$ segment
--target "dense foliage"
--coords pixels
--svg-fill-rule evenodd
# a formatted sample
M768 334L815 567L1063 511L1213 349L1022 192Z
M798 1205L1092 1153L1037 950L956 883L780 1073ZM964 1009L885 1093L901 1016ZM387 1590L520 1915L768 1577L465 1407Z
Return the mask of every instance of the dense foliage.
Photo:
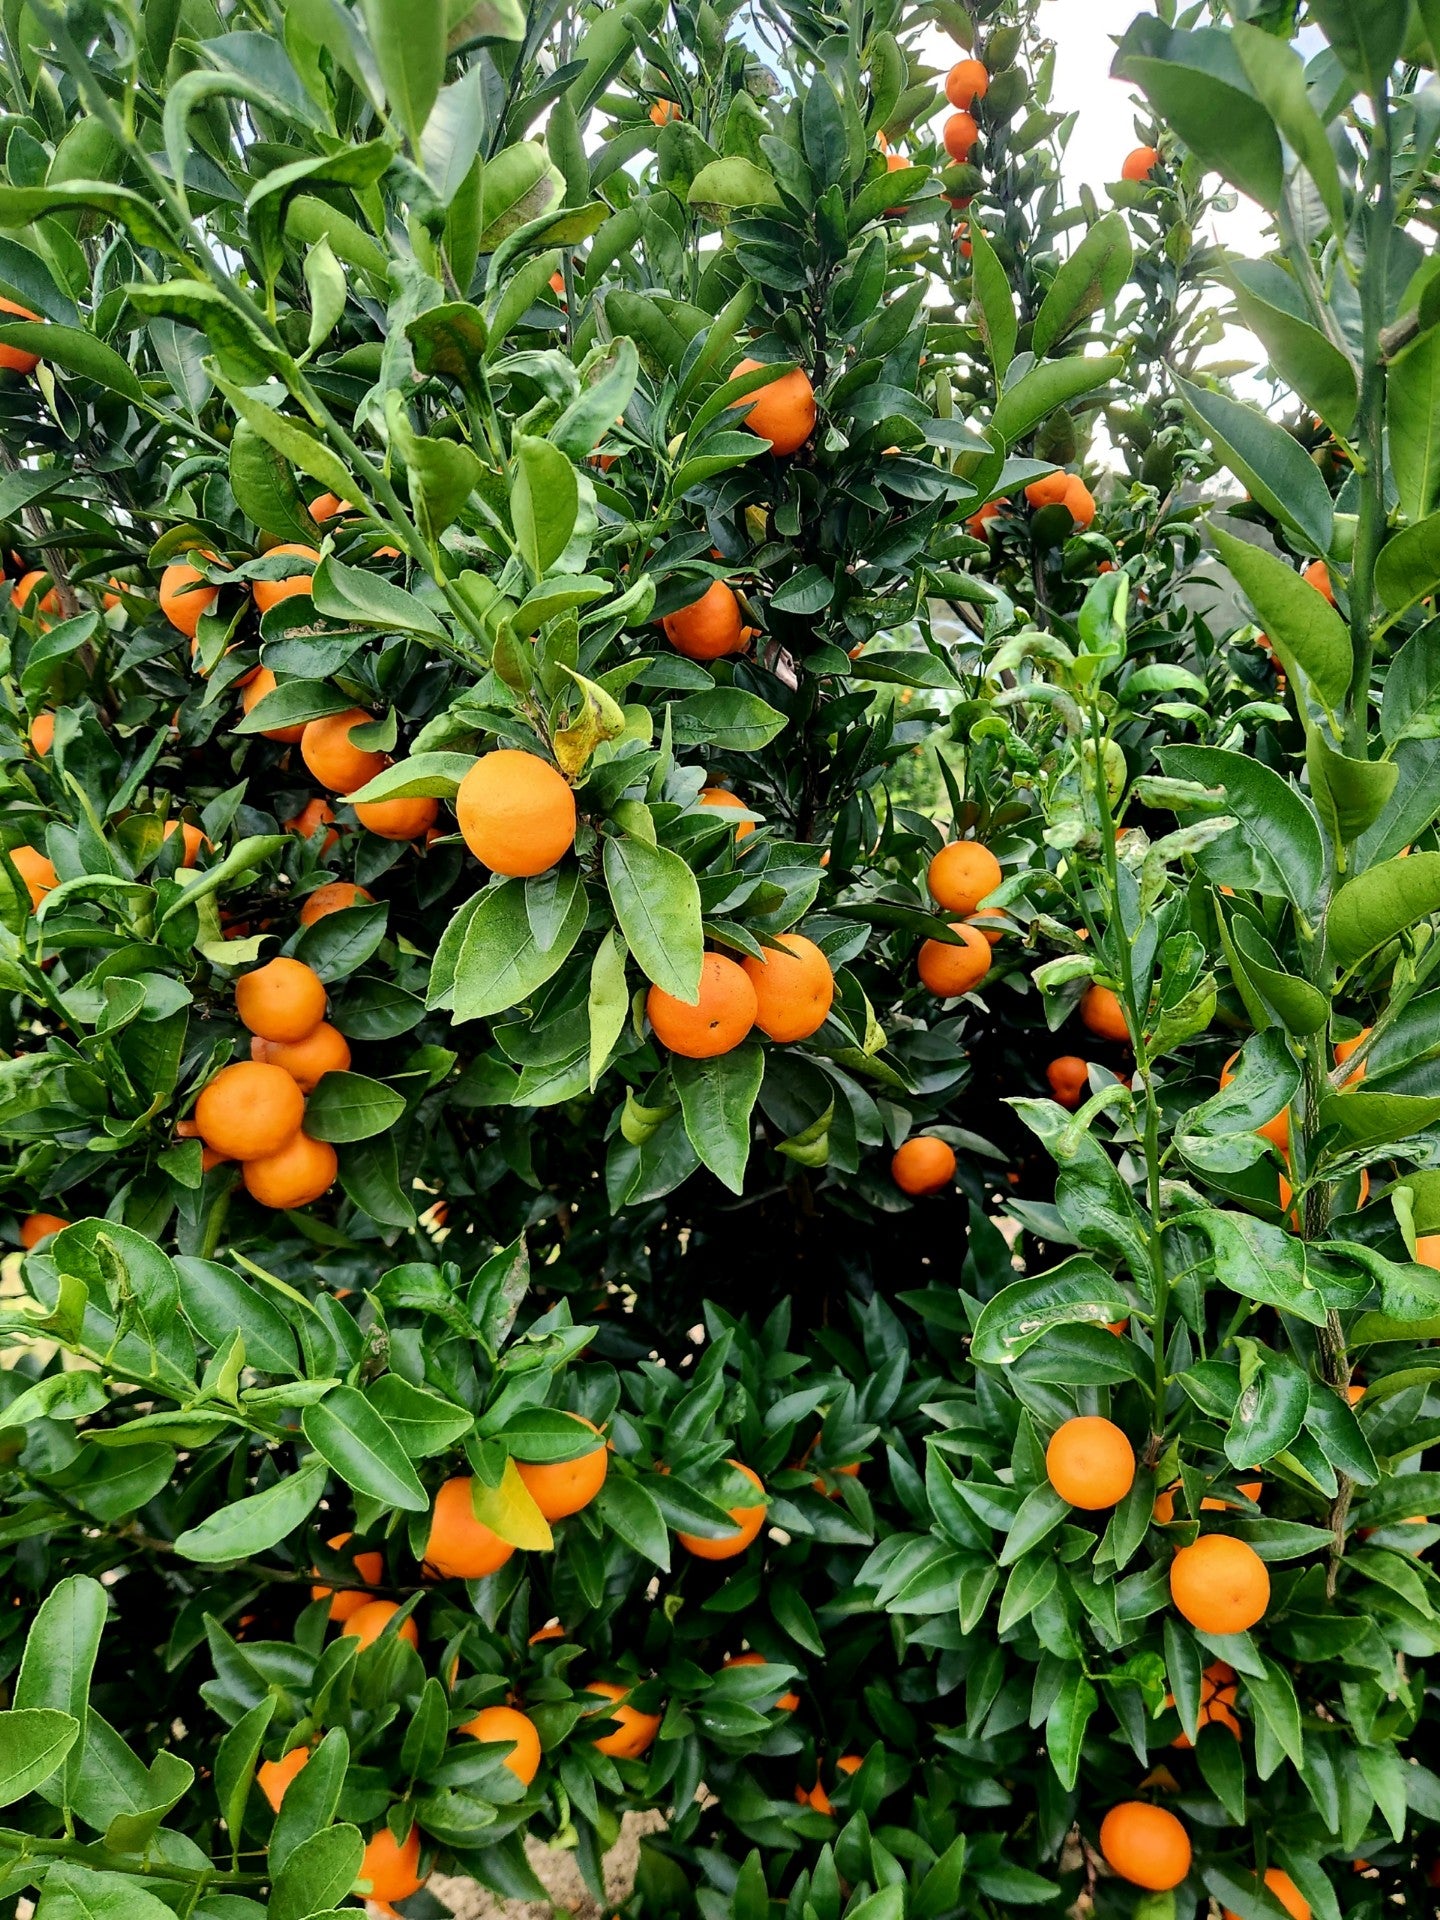
M0 1912L56 1920L320 1920L364 1902L435 1920L434 1872L541 1898L527 1839L573 1850L593 1887L625 1812L660 1809L628 1911L721 1920L987 1920L1018 1909L1184 1920L1211 1898L1240 1920L1424 1910L1440 1853L1440 1780L1425 1663L1440 1648L1434 1338L1440 1336L1440 621L1440 354L1434 0L1250 0L1141 14L1115 59L1136 103L1106 184L1075 181L1040 0L521 7L520 0L12 0L0 21L0 518L12 589L0 616L0 1173L9 1226L0 1347ZM1237 193L1267 220L1264 258L1227 257L1211 236Z

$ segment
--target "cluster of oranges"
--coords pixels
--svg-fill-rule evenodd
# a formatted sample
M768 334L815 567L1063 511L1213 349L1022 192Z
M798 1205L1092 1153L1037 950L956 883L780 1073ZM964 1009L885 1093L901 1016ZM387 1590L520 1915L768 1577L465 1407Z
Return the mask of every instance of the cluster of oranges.
M712 1058L735 1050L756 1027L771 1040L784 1045L811 1037L827 1018L834 997L834 975L824 952L805 935L791 933L778 936L760 959L750 955L739 963L713 951L704 955L698 1001L693 1006L654 985L649 990L645 1007L655 1039L670 1053L692 1059Z
M343 1037L325 1021L327 991L316 973L302 962L281 956L238 979L235 990L236 1011L251 1035L251 1059L223 1067L207 1082L196 1103L193 1122L181 1127L204 1142L206 1167L228 1160L239 1161L246 1190L258 1203L275 1209L297 1208L320 1198L334 1182L338 1169L334 1147L304 1132L305 1096L326 1072L348 1068L351 1053Z

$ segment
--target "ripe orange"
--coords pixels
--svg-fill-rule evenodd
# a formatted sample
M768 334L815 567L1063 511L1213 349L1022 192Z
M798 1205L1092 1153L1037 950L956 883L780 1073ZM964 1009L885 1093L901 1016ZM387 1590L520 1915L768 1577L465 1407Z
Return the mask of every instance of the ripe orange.
M323 883L304 898L297 917L301 926L309 926L330 914L373 902L373 896L363 887L347 880Z
M1179 1613L1202 1632L1221 1635L1242 1632L1257 1623L1266 1613L1270 1596L1270 1579L1265 1564L1250 1545L1222 1534L1208 1534L1176 1553L1170 1569L1170 1592Z
M274 690L277 685L276 675L268 668L261 666L255 674L248 679L241 693L243 711L248 715L262 698ZM263 737L279 742L290 744L299 743L306 727L304 722L291 725L264 729Z
M38 907L42 899L59 884L58 875L51 860L34 847L24 845L9 849L9 859L29 892L32 909Z
M1078 1056L1059 1056L1049 1062L1046 1068L1046 1077L1056 1101L1071 1110L1078 1108L1089 1095L1089 1067L1087 1062Z
M577 820L573 791L558 770L537 754L504 747L482 756L463 778L454 803L460 832L471 852L491 870L508 876L529 877L553 867L574 844Z
M723 1661L722 1667L726 1669L743 1666L770 1664L760 1652L748 1651ZM800 1696L792 1690L779 1694L774 1703L774 1710L793 1711L800 1706Z
M1415 1258L1417 1263L1440 1270L1440 1234L1417 1235L1415 1249Z
M974 117L967 111L957 111L946 120L943 131L943 143L950 159L958 163L965 163L979 138L980 129Z
M247 1159L241 1174L250 1196L260 1204L278 1210L295 1209L319 1199L333 1185L338 1173L338 1161L334 1147L297 1130L283 1146L266 1156Z
M431 1528L424 1554L425 1567L446 1578L479 1579L494 1572L511 1558L515 1549L475 1517L471 1496L471 1477L459 1476L447 1480L438 1490L433 1507Z
M314 1602L331 1595L330 1620L345 1622L373 1597L359 1589L334 1590L323 1584L311 1586L311 1597ZM350 1557L358 1578L371 1583L380 1582L384 1573L383 1554L378 1551L363 1551ZM353 1536L347 1531L329 1538L326 1544L338 1552Z
M318 495L309 502L310 515L317 523L321 523L333 517L348 514L354 511L352 503L340 499L332 492L326 491Z
M459 1731L485 1743L512 1742L512 1750L504 1756L502 1764L526 1787L533 1781L541 1761L541 1743L535 1724L522 1712L510 1706L496 1705L485 1708L459 1727Z
M413 840L424 836L435 822L438 812L438 804L435 799L426 797L406 797L355 804L355 813L362 826L379 837L399 841Z
M548 1463L516 1462L517 1472L547 1521L555 1521L580 1511L597 1496L605 1481L608 1465L608 1448L602 1443L571 1460ZM582 1416L574 1416L581 1425L598 1434L600 1430Z
M1088 1512L1112 1507L1126 1496L1134 1481L1136 1465L1134 1449L1123 1431L1110 1420L1097 1416L1078 1416L1063 1422L1050 1439L1046 1453L1046 1475L1053 1489L1065 1502Z
M975 514L968 517L965 523L967 532L974 538L988 540L991 534L990 523L1002 516L1003 510L1009 505L1008 498L985 503Z
M1311 1920L1311 1906L1287 1873L1276 1867L1266 1869L1263 1877L1265 1886L1295 1920ZM1239 1916L1229 1909L1223 1908L1223 1920L1239 1920ZM1358 1860L1355 1864L1358 1871L1361 1865Z
M285 829L308 841L322 827L327 828L322 843L322 853L327 853L339 842L338 832L331 830L335 817L333 809L322 799L315 797L308 800L298 813L284 822Z
M692 660L706 661L743 651L746 644L745 631L737 598L727 583L715 579L697 600L664 617L661 624L667 638L679 653Z
M1252 1502L1258 1503L1263 1489L1263 1482L1258 1479L1237 1483L1238 1491ZM1201 1501L1201 1510L1223 1511L1236 1507L1237 1503L1205 1495Z
M960 922L953 922L950 930L960 936L961 944L954 945L936 940L926 940L919 950L918 967L920 979L927 989L941 998L956 997L972 990L988 973L991 962L990 944L979 930Z
M1234 1710L1238 1692L1236 1671L1226 1662L1217 1660L1203 1670L1201 1696L1197 1717L1197 1732L1214 1723L1226 1727L1236 1739L1242 1738L1242 1728ZM1171 1743L1172 1749L1189 1750L1193 1743L1183 1730ZM1174 1706L1173 1695L1166 1695L1166 1706Z
M12 605L22 612L47 575L44 570L31 570L21 576L11 594ZM58 614L61 610L58 592L53 585L35 600L32 612L37 616ZM42 619L41 626L46 624Z
M903 1192L916 1197L932 1194L948 1187L954 1177L957 1163L955 1153L948 1143L932 1136L920 1135L906 1140L893 1155L890 1172L895 1183Z
M659 1731L662 1715L643 1712L626 1704L630 1689L610 1681L591 1680L585 1683L584 1692L601 1695L617 1704L603 1715L620 1723L615 1731L595 1739L592 1743L598 1751L614 1758L637 1759L647 1752Z
M679 103L666 99L660 99L653 103L649 110L649 118L655 126L660 127L683 118Z
M945 910L963 915L973 914L985 898L1001 884L1003 873L999 862L990 850L976 841L962 840L947 844L930 861L927 873L927 886L936 903Z
M1128 1041L1129 1033L1123 1007L1113 990L1093 982L1082 996L1079 1007L1082 1024L1097 1037L1116 1042Z
M1025 489L1025 496L1029 504L1036 509L1065 502L1072 476L1060 470L1050 474L1028 484Z
M737 1506L727 1509L738 1526L734 1533L715 1538L677 1532L677 1539L694 1557L710 1561L728 1560L745 1552L760 1532L768 1509L762 1500L762 1504ZM753 1470L733 1458L729 1463L763 1495L763 1484Z
M1305 567L1302 574L1303 579L1333 605L1337 602L1334 587L1326 562L1318 558Z
M365 1602L344 1621L341 1632L344 1636L358 1638L362 1651L374 1643L381 1635L390 1621L400 1610L398 1603L383 1599L373 1599ZM413 1616L404 1619L395 1630L396 1637L404 1639L413 1647L418 1647L418 1631Z
M1181 1884L1190 1870L1192 1850L1187 1831L1180 1821L1165 1809L1134 1801L1120 1804L1106 1814L1100 1828L1100 1844L1103 1857L1117 1875L1135 1885L1150 1891L1167 1891Z
M305 1038L325 1018L326 990L318 975L304 962L282 956L240 977L235 986L236 1010L244 1026L264 1039L291 1043Z
M793 454L808 441L816 426L817 412L812 383L803 369L795 368L746 395L731 405L750 408L743 423L749 430L771 442L772 451L778 455ZM758 371L763 363L744 357L733 370L731 378Z
M989 89L990 75L983 63L978 59L966 58L955 64L947 75L945 89L950 106L958 110L966 110L976 101L984 98Z
M1283 1154L1288 1154L1290 1137L1289 1110L1288 1106L1255 1131L1262 1137L1272 1142ZM1222 1091L1231 1084L1236 1076L1233 1070L1235 1063L1240 1058L1238 1050L1225 1061L1218 1084Z
M419 1830L413 1826L403 1843L397 1844L387 1827L382 1826L365 1846L357 1881L369 1884L371 1900L385 1905L407 1898L423 1886L426 1877L418 1873L421 1847Z
M40 356L28 350L3 344L0 348L0 367L17 373L23 376L31 374L38 363ZM40 321L40 315L8 298L0 298L0 313L8 314L25 321Z
M704 788L698 796L698 804L708 808L749 810L739 797L725 788ZM753 832L755 823L747 819L736 822L734 829L735 838L737 842Z
M353 1055L343 1035L328 1023L322 1022L297 1042L277 1042L255 1035L251 1042L251 1059L280 1067L290 1074L304 1094L311 1092L327 1072L348 1070Z
M1125 181L1140 182L1148 178L1154 170L1159 160L1158 150L1151 146L1141 146L1131 151L1122 164L1121 177Z
M309 1761L310 1749L302 1745L292 1749L277 1760L263 1762L257 1770L256 1780L265 1798L274 1812L278 1813L289 1785Z
M743 1042L755 1023L758 1007L756 990L747 972L734 961L714 952L704 955L698 1003L691 1006L652 984L647 995L646 1009L655 1038L667 1050L687 1058L709 1058L728 1053Z
M301 753L307 767L321 785L334 792L349 793L364 785L387 765L385 754L357 747L349 738L351 728L369 723L370 716L357 707L308 722L301 735Z
M71 1223L61 1217L47 1212L38 1212L27 1217L20 1226L20 1238L23 1249L32 1250L44 1239L63 1230Z
M834 998L834 979L830 964L820 948L803 935L792 933L778 936L778 945L767 948L764 961L747 956L742 965L755 991L757 1006L755 1023L770 1040L785 1044L810 1037L824 1024Z
M31 746L38 757L46 757L52 750L56 722L54 713L47 710L36 715L28 728L28 735Z
M182 869L194 868L202 848L210 848L211 844L197 824L171 819L165 822L163 830L163 840L168 841L179 827L182 834L183 854L178 866Z
M251 1160L278 1152L297 1134L304 1117L304 1098L291 1076L275 1065L252 1062L240 1062L224 1067L211 1078L199 1096L194 1115L201 1139L209 1146L233 1159Z
M989 945L994 949L1011 929L1005 924L1006 917L1002 908L979 908L967 917L968 923L983 935Z
M276 580L255 580L251 583L253 599L258 611L263 615L276 605L292 597L312 595L312 580L310 572L302 572ZM268 550L270 555L291 555L319 563L321 556L317 549L298 543L283 543Z
M1366 1026L1352 1039L1335 1042L1334 1055L1337 1066L1346 1064L1370 1038L1371 1028ZM1356 1085L1365 1077L1367 1062L1363 1061L1346 1079L1348 1084Z
M168 564L161 575L158 598L160 609L172 626L191 639L195 638L200 617L212 606L218 596L219 589L204 582L198 569L188 562L181 561ZM208 550L202 550L201 557L214 562L217 556Z
M1076 474L1067 479L1064 502L1069 508L1074 519L1083 528L1088 528L1094 521L1097 509L1094 497L1082 479Z

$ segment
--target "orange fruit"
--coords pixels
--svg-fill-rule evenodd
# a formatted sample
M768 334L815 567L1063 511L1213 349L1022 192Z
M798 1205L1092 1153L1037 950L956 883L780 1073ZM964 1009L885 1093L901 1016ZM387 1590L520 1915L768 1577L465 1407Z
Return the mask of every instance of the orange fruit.
M323 1022L297 1042L276 1042L257 1035L251 1039L251 1059L280 1067L290 1074L304 1094L311 1092L327 1072L348 1070L351 1063L351 1050L343 1035L328 1023Z
M744 626L737 597L727 583L715 579L697 600L664 617L661 623L664 633L678 652L691 660L706 661L743 651L746 643Z
M210 608L218 597L219 589L204 582L198 569L188 562L181 561L168 564L161 575L158 598L160 609L172 626L191 639L195 638L200 617ZM202 550L201 557L213 562L218 557L208 550Z
M1258 1479L1237 1483L1238 1491L1253 1503L1258 1503L1263 1487L1263 1482ZM1234 1508L1237 1503L1205 1495L1201 1502L1201 1510L1228 1510Z
M988 973L991 962L990 944L979 930L960 922L953 922L950 930L960 936L961 944L954 945L936 940L926 940L919 949L918 964L919 977L928 990L942 998L956 997L972 990Z
M947 844L930 861L927 873L927 884L933 900L946 911L964 915L972 915L985 898L1001 884L1003 873L999 862L990 850L976 841L962 840Z
M1178 1552L1170 1567L1171 1596L1181 1615L1202 1632L1221 1635L1244 1631L1264 1617L1270 1597L1270 1579L1265 1564L1248 1544L1222 1534L1208 1534Z
M1070 1505L1086 1511L1097 1511L1114 1506L1127 1495L1135 1478L1136 1462L1133 1447L1122 1430L1111 1421L1099 1416L1078 1416L1063 1422L1050 1439L1046 1453L1047 1478L1058 1495Z
M697 796L699 805L709 808L749 810L744 802L737 795L723 788L705 788ZM735 823L734 834L737 842L753 832L755 823L746 819Z
M722 1667L726 1669L743 1666L770 1664L760 1652L748 1651L737 1656L723 1660ZM800 1696L791 1690L779 1694L774 1703L774 1710L793 1711L800 1706Z
M363 1853L358 1878L359 1883L368 1883L371 1900L385 1904L405 1899L423 1887L425 1877L418 1872L421 1847L419 1830L413 1826L404 1842L397 1844L387 1827L382 1826L368 1842Z
M990 80L989 72L979 59L967 58L956 63L949 71L945 85L946 96L951 106L958 110L968 109L975 101L983 99L988 91Z
M496 1705L485 1708L459 1727L458 1731L485 1743L512 1742L512 1750L504 1756L502 1764L526 1787L533 1781L541 1761L541 1744L537 1729L527 1715L510 1706Z
M31 570L22 575L11 594L12 605L22 611L47 575L44 570ZM58 592L53 585L36 600L32 612L37 616L58 614L61 610Z
M309 504L310 515L318 524L334 517L354 512L352 504L339 498L332 492L326 491L316 496Z
M1025 489L1025 496L1029 504L1036 509L1065 502L1072 477L1062 470L1058 470L1028 484Z
M357 707L311 721L304 726L301 738L301 753L307 767L321 785L334 792L349 793L364 785L387 766L386 755L354 746L349 737L351 728L369 723L371 717Z
M942 138L947 153L952 160L958 163L965 163L979 138L980 129L974 117L967 111L957 111L945 121Z
M678 103L667 99L659 99L649 107L649 118L655 126L660 127L682 118L681 108Z
M904 1141L892 1157L891 1174L894 1182L903 1192L916 1197L932 1194L948 1187L954 1178L957 1164L955 1153L948 1143L933 1136L920 1135Z
M219 1069L202 1090L193 1113L201 1140L214 1149L238 1160L253 1160L279 1151L297 1134L304 1117L304 1098L292 1077L277 1066L253 1062L238 1062Z
M70 1224L67 1220L48 1212L38 1212L27 1217L20 1226L20 1238L22 1246L27 1250L33 1250L43 1239L61 1231Z
M304 898L297 917L301 926L309 926L330 914L373 902L373 897L367 890L348 880L323 883Z
M311 1753L308 1747L302 1745L292 1749L277 1760L263 1762L257 1770L256 1781L272 1810L278 1813L289 1785L308 1762Z
M810 1037L824 1024L834 997L834 978L828 960L819 947L803 935L792 933L778 936L776 947L767 947L764 960L747 957L742 964L755 992L757 1007L755 1023L770 1040L785 1044Z
M537 754L503 747L481 757L463 778L454 803L460 832L471 852L491 870L508 876L529 877L553 867L573 845L578 820L573 792L557 769Z
M744 1041L756 1021L758 1006L756 990L747 972L734 961L715 953L704 954L698 1002L691 1006L652 984L647 994L646 1009L656 1040L670 1052L689 1058L710 1058L730 1052Z
M1138 182L1145 180L1152 174L1159 160L1158 150L1151 146L1140 146L1130 152L1122 164L1121 177L1125 181Z
M1073 518L1083 528L1088 528L1094 521L1097 509L1094 497L1082 479L1075 474L1067 479L1064 502L1069 508Z
M44 897L59 884L58 875L54 866L48 857L29 844L9 849L9 859L29 892L32 909L37 908Z
M815 429L817 412L812 383L803 369L795 368L746 395L731 405L749 407L744 423L749 430L771 442L771 450L779 456L793 453L806 443ZM732 371L731 379L759 370L763 363L744 357Z
M334 1590L323 1584L311 1586L311 1599L315 1602L331 1595L330 1620L345 1622L373 1597L358 1589ZM364 1551L350 1557L358 1578L371 1583L379 1582L384 1576L383 1554L378 1551ZM351 1540L352 1534L346 1531L329 1538L326 1544L337 1552Z
M1311 1907L1289 1875L1279 1868L1271 1867L1266 1870L1263 1877L1264 1885L1295 1920L1311 1920ZM1223 1908L1223 1920L1239 1920L1239 1916L1229 1909ZM1362 1863L1357 1861L1355 1865L1357 1870L1361 1869Z
M1203 1669L1201 1695L1197 1718L1197 1732L1214 1723L1225 1726L1237 1740L1242 1737L1241 1725L1233 1709L1238 1693L1236 1672L1226 1661L1217 1661ZM1182 1731L1170 1744L1174 1749L1188 1750L1193 1745L1190 1737ZM1167 1695L1165 1705L1174 1707L1173 1695Z
M251 583L253 599L258 611L263 615L273 607L292 597L312 595L312 579L309 573L301 572L278 580L255 580ZM307 559L318 564L321 557L317 549L298 543L283 543L269 549L269 556L284 555Z
M0 367L23 375L29 375L38 363L40 356L31 351L8 345L0 345ZM8 314L25 321L40 321L40 315L8 298L0 297L0 313Z
M331 829L335 818L334 810L322 799L315 797L308 800L298 813L284 822L285 830L298 834L302 839L310 840L321 827ZM322 853L328 853L334 845L338 844L339 834L332 830L327 830L322 841Z
M756 1505L743 1505L727 1509L738 1526L734 1533L712 1539L677 1531L677 1539L694 1557L711 1561L729 1560L745 1552L760 1532L768 1509L764 1502ZM733 1459L728 1462L763 1495L764 1489L759 1477L748 1467Z
M425 1567L446 1578L479 1579L496 1571L511 1558L515 1549L475 1517L471 1496L471 1477L459 1476L447 1480L438 1490L433 1507L431 1527L424 1555Z
M1415 1258L1417 1263L1440 1270L1440 1234L1417 1235L1415 1249Z
M1150 1891L1166 1891L1179 1885L1189 1872L1193 1852L1188 1834L1181 1822L1166 1810L1138 1801L1122 1803L1106 1813L1099 1832L1102 1856L1117 1875L1135 1885Z
M38 757L46 757L52 750L56 722L54 713L47 710L37 714L28 728L28 736L31 746Z
M276 676L269 668L262 666L247 681L241 693L242 708L247 716L260 700L275 689L277 685ZM262 737L289 744L298 743L302 739L306 722L265 729Z
M1046 1077L1057 1102L1072 1110L1080 1106L1089 1094L1089 1067L1086 1061L1076 1056L1059 1056L1049 1062L1046 1068Z
M558 1620L552 1620L528 1637L527 1645L534 1646L548 1641L565 1639L565 1630Z
M1274 1143L1282 1153L1288 1154L1290 1137L1289 1110L1288 1106L1257 1130L1258 1135ZM1231 1084L1236 1076L1233 1070L1235 1063L1240 1058L1238 1050L1228 1058L1221 1071L1219 1085L1222 1091Z
M597 1496L605 1481L608 1465L608 1448L602 1443L571 1460L546 1463L516 1462L517 1472L547 1521L555 1521L580 1511ZM599 1430L581 1416L573 1416L583 1426L598 1434Z
M822 1784L818 1782L808 1791L798 1784L795 1790L795 1797L798 1803L809 1806L814 1810L827 1816L833 1815L833 1805Z
M1011 929L1005 924L1006 917L1003 910L998 908L982 908L967 917L968 923L983 935L989 945L994 949Z
M326 1008L326 990L318 975L304 962L281 956L237 979L235 989L236 1011L249 1032L271 1041L292 1042L303 1039L323 1021Z
M362 1652L381 1636L389 1622L400 1610L398 1603L383 1599L373 1599L364 1602L343 1622L342 1635L359 1639ZM418 1630L412 1617L406 1617L395 1630L396 1637L404 1639L413 1647L418 1647Z
M614 1758L637 1759L647 1752L659 1731L662 1715L643 1712L626 1704L631 1689L609 1681L592 1680L585 1683L584 1691L601 1695L616 1704L603 1717L613 1719L619 1723L615 1731L595 1739L592 1743L598 1751Z
M362 826L379 837L399 841L413 840L424 836L435 822L438 812L438 803L434 798L416 796L395 798L355 804L355 813Z
M165 822L163 830L163 840L168 841L178 828L182 834L183 854L178 866L182 869L193 868L203 847L208 849L211 844L198 826L192 823L170 819Z
M990 523L1000 517L1009 503L1008 499L989 502L983 506L974 514L968 517L965 523L967 532L974 538L985 540L990 539Z
M300 1208L318 1199L333 1185L338 1173L338 1162L334 1147L297 1130L283 1146L266 1156L247 1159L241 1172L247 1192L260 1204L276 1210Z
M1354 1038L1336 1042L1334 1048L1335 1061L1337 1066L1346 1064L1370 1038L1371 1028L1366 1026ZM1345 1078L1349 1084L1357 1084L1365 1077L1367 1062L1362 1061L1358 1068Z
M1083 994L1079 1004L1080 1019L1087 1030L1099 1037L1116 1042L1128 1042L1129 1034L1123 1007L1113 990L1093 982Z
M1302 578L1333 605L1336 601L1334 586L1328 569L1324 561L1317 558L1303 569Z
M860 1462L854 1462L840 1465L828 1470L831 1475L858 1479L860 1472ZM838 1489L828 1485L823 1473L812 1481L812 1489L828 1498L839 1498Z

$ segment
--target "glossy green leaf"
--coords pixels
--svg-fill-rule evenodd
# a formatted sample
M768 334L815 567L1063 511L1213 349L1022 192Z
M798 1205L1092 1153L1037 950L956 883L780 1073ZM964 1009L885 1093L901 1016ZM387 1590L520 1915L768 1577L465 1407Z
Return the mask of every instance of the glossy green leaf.
M672 996L694 1006L698 1000L704 951L699 889L690 867L676 853L629 834L605 839L603 855L604 875L620 930L632 955L648 979Z
M301 1425L308 1442L350 1486L383 1504L415 1512L426 1511L430 1502L398 1439L376 1407L355 1386L337 1385L324 1399L304 1408Z
M1032 351L1041 358L1091 316L1111 304L1129 279L1134 257L1128 222L1120 212L1110 212L1091 224L1079 244L1061 265L1043 299L1032 326Z
M1211 389L1199 387L1177 377L1177 388L1188 412L1213 445L1218 456L1260 504L1284 523L1317 555L1329 554L1333 535L1333 506L1324 479L1297 440L1281 425L1255 409Z

